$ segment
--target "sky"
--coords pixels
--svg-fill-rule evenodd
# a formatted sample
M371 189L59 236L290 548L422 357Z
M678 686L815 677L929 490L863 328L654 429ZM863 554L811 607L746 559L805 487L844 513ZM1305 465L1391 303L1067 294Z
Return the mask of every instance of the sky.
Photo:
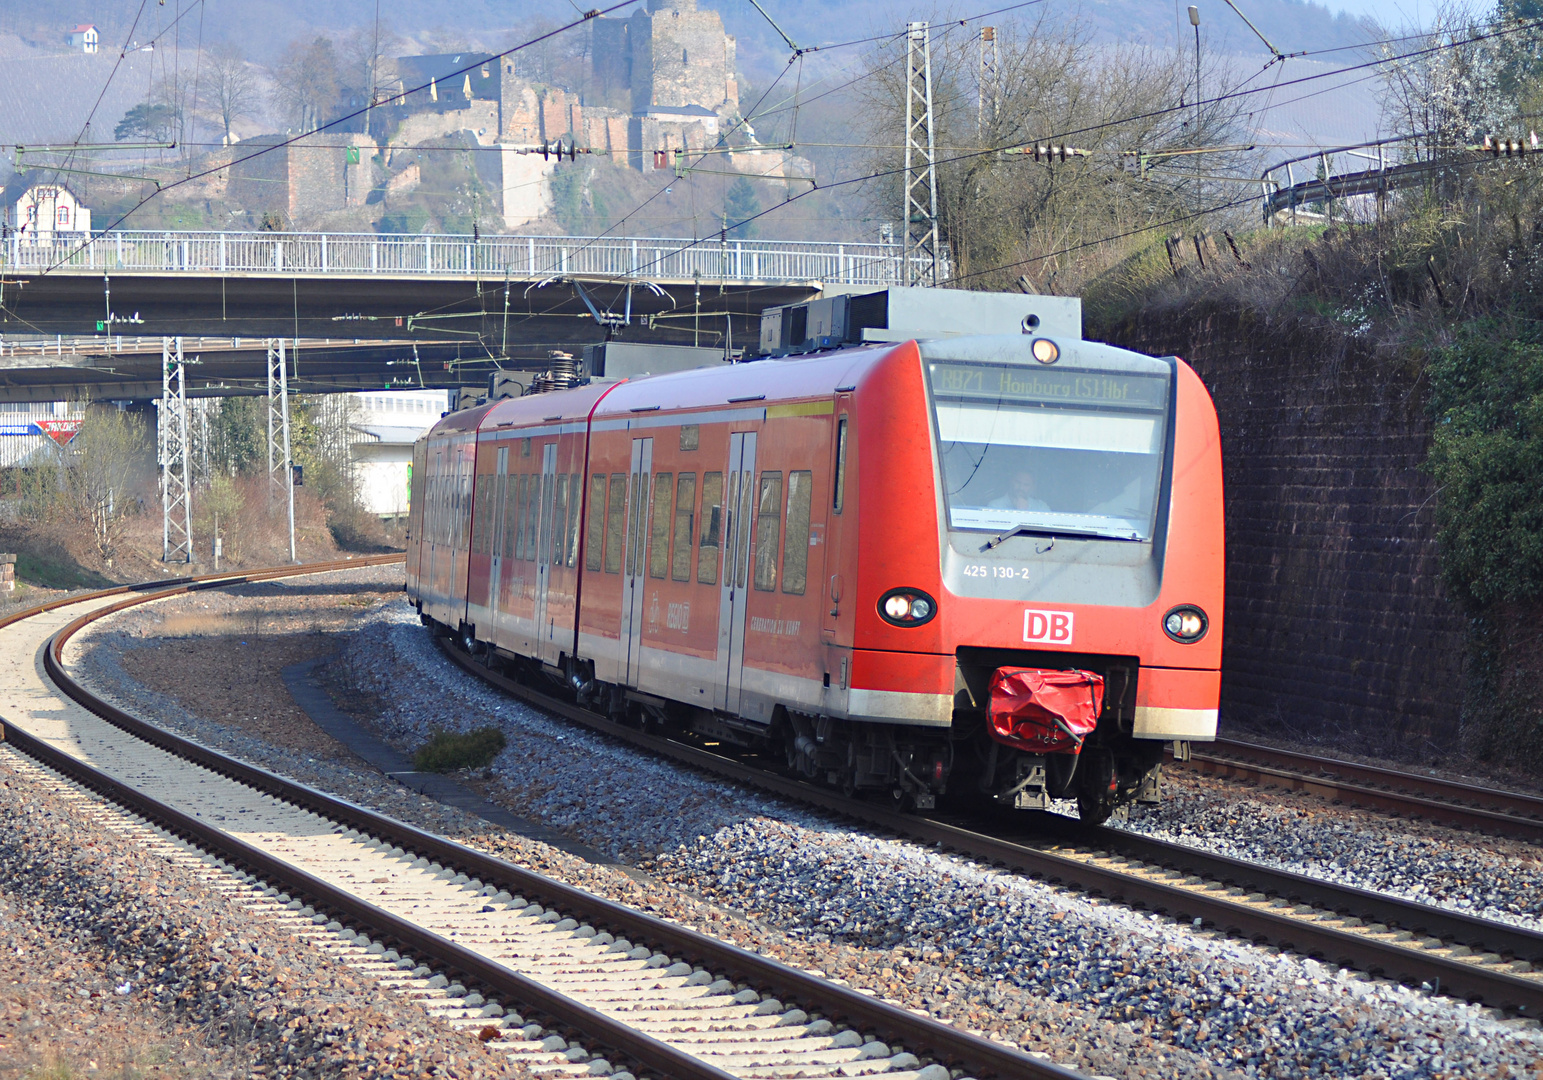
M1398 25L1408 22L1419 23L1434 10L1434 0L1318 0L1332 12L1349 14L1356 17L1371 16L1388 25Z

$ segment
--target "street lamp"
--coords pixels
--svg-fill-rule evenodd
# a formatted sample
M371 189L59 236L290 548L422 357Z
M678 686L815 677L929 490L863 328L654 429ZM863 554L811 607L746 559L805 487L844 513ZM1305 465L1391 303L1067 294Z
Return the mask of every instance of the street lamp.
M1195 99L1196 118L1195 131L1195 139L1200 139L1201 98L1200 40L1199 36L1200 18L1198 7L1194 5L1188 5L1188 19L1194 29L1195 39L1196 92Z

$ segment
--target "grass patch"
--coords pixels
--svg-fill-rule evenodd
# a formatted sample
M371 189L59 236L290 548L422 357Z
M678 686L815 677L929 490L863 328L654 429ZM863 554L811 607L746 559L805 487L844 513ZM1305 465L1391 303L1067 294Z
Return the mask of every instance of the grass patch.
M436 731L428 743L415 753L414 766L419 772L447 773L465 769L486 767L507 746L506 739L501 730L495 727L487 727L466 733Z
M116 584L106 577L80 565L62 551L55 554L48 554L23 549L16 551L16 576L18 581L48 589L104 588Z

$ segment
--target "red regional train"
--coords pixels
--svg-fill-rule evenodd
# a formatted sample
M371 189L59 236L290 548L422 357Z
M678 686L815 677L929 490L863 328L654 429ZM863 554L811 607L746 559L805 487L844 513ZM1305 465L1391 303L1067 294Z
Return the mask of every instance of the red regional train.
M1223 582L1222 472L1216 411L1200 379L1182 360L1146 356L1064 334L1020 333L872 344L531 394L448 414L414 447L406 586L423 619L530 681L552 680L611 716L782 754L801 775L926 809L945 790L979 792L1020 809L1076 797L1083 819L1100 821L1129 800L1157 801L1163 744L1214 739L1219 695Z

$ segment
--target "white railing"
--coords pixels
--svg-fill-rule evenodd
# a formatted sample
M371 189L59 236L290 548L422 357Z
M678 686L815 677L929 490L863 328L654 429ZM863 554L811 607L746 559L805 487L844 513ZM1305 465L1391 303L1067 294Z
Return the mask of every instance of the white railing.
M893 244L533 236L490 236L182 231L132 231L81 237L6 238L0 272L235 274L289 276L301 275L494 277L527 280L559 276L666 282L783 283L815 282L883 286L905 284L902 248ZM947 263L939 267L941 280L949 276Z

